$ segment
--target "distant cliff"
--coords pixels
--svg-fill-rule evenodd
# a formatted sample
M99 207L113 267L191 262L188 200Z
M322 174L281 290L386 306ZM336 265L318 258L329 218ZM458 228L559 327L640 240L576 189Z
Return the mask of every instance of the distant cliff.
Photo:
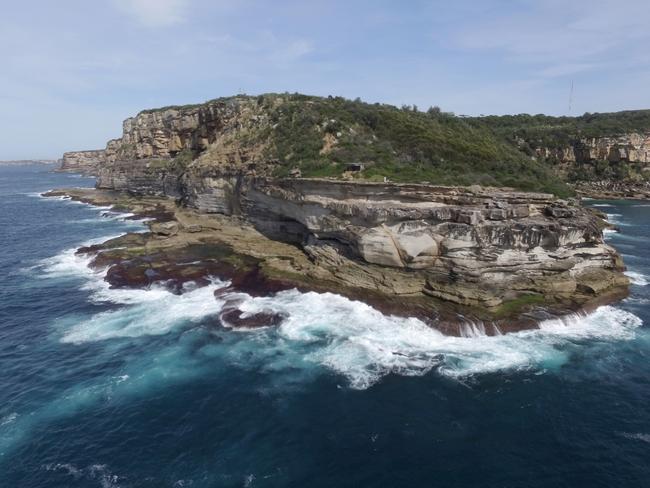
M99 169L106 161L104 150L88 150L84 151L64 152L61 162L59 171L75 172L94 176L98 174Z
M640 198L650 198L650 110L597 114L587 114L577 117L554 117L541 115L490 116L468 119L471 124L490 129L496 136L506 140L530 158L547 166L557 176L575 187L580 193L595 196L610 196Z

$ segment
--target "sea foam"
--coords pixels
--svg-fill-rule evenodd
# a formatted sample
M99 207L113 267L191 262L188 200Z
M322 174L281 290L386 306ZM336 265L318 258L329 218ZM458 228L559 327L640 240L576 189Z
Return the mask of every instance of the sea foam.
M67 250L43 263L43 277L75 276L83 279L81 287L89 292L90 301L112 305L111 309L61 325L60 341L67 344L73 344L159 335L196 326L207 320L218 324L217 318L227 298L236 299L245 316L265 312L277 313L287 318L277 327L239 333L231 356L251 357L272 370L284 370L311 363L344 376L352 388L367 388L388 374L421 375L434 370L439 374L455 378L504 371L551 369L566 362L577 342L588 347L589 341L632 339L642 320L632 314L614 307L601 307L588 316L575 316L542 322L539 329L488 337L480 323L466 323L463 337L447 337L418 319L387 316L366 304L331 293L302 293L295 290L284 291L268 297L252 297L243 293L235 293L216 299L213 292L226 284L216 279L211 285L176 295L161 287L154 286L147 289L111 289L103 279L103 272L88 269L89 257L76 255L73 250ZM86 245L106 240L105 237L88 241ZM642 275L634 274L633 279L640 284ZM219 348L218 354L231 354Z
M634 271L629 270L624 272L624 273L630 280L632 284L639 286L646 286L650 283L647 276L641 273Z
M441 374L453 377L460 377L482 373L551 367L567 360L564 348L577 340L622 340L634 337L634 330L641 325L641 320L631 313L612 307L602 307L589 316L576 316L542 322L540 329L490 337L480 334L480 328L474 328L474 337L454 337L446 336L417 319L386 316L365 304L331 294L303 293L288 290L273 297L246 299L240 307L244 312L253 313L269 310L286 314L289 318L277 328L277 334L286 341L311 345L307 359L321 364L347 377L353 388L366 388L387 374L422 375L435 368Z
M446 376L457 378L502 371L541 370L563 364L577 341L627 340L633 338L642 320L630 313L608 305L587 316L578 315L542 322L539 329L496 336L486 336L478 324L473 324L466 337L447 337L418 319L387 316L367 305L332 293L302 293L295 290L284 291L268 297L253 297L239 292L215 300L214 291L225 283L219 282L177 296L162 288L142 290L112 290L94 276L85 287L93 290L93 299L120 305L117 309L99 313L66 328L61 338L61 342L76 344L114 339L166 334L173 330L196 326L210 317L215 321L227 298L237 299L244 316L265 312L279 313L286 317L280 326L262 331L242 331L232 356L239 354L275 370L294 368L301 364L319 365L345 377L351 387L361 389L367 388L389 374L409 376L425 374L432 370Z

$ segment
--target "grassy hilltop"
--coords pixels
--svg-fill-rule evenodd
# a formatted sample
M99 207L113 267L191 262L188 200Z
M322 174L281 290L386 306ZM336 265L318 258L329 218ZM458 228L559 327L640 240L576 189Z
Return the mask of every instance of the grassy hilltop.
M294 168L299 168L304 177L340 177L349 163L364 163L365 169L360 177L373 180L389 179L398 182L428 182L444 185L469 185L474 184L515 187L522 190L551 192L563 196L571 195L571 190L555 172L552 165L535 157L535 148L565 146L580 137L591 137L650 129L650 111L623 112L611 114L586 114L580 117L555 117L535 115L460 117L433 107L425 112L407 106L400 108L383 104L372 104L340 97L320 97L297 94L266 94L257 96L240 95L206 102L244 103L254 106L257 113L262 113L268 123L260 124L237 135L240 144L264 147L264 157L280 162L275 171L276 176L286 176ZM201 105L186 105L160 108L141 112L146 113L168 109L187 109Z

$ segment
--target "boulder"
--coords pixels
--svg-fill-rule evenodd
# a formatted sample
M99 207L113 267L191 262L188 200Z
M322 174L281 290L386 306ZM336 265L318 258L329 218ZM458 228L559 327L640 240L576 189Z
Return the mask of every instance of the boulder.
M150 229L152 233L159 236L168 237L178 234L180 227L177 221L171 221L167 222L155 222L150 225Z

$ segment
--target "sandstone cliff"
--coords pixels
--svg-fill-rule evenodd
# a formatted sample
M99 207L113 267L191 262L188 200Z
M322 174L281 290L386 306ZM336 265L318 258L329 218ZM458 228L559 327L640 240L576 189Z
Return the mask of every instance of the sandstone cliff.
M612 163L628 162L638 164L644 167L650 165L650 133L637 133L633 132L616 136L607 136L576 139L572 144L560 147L540 147L535 150L539 157L546 159L554 159L562 163L576 163L583 164L594 163L598 161L606 161Z
M627 279L620 274L623 265L617 253L603 242L599 219L587 210L556 199L551 195L502 191L495 189L436 187L425 185L338 182L319 180L200 176L190 172L180 181L179 193L186 204L204 211L244 216L268 237L299 244L313 260L334 267L341 256L385 267L385 275L394 270L407 273L410 279L402 281L402 294L420 293L462 305L492 308L521 297L534 295L552 300L569 300L578 293L594 297L607 289L625 286Z
M591 196L608 196L623 198L641 198L649 196L644 188L650 180L650 110L598 114L587 114L577 117L555 117L540 115L491 116L472 119L472 123L489 128L497 135L508 140L531 159L542 163L553 170L555 174L575 187L583 194ZM601 191L606 187L607 193Z
M75 172L87 175L97 175L99 169L106 161L104 150L88 150L86 151L77 151L64 153L60 165L59 171Z

